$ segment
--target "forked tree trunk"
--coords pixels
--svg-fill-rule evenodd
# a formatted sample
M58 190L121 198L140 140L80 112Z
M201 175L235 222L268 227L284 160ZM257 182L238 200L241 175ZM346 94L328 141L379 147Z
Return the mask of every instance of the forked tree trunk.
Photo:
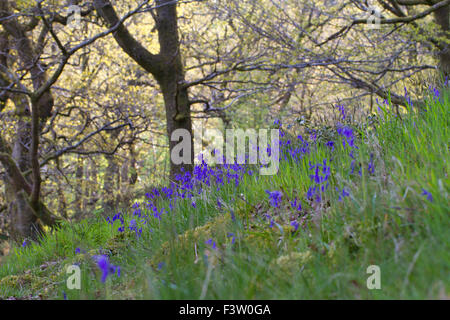
M28 238L36 239L41 231L40 220L49 225L57 224L57 218L53 216L41 201L40 196L41 179L38 155L39 136L46 121L51 115L53 104L53 97L49 89L31 100L32 110L32 122L19 120L13 150L9 150L5 140L0 136L0 159L6 170L6 181L10 185L9 192L10 196L9 211L11 215L13 237L17 239ZM28 36L27 31L12 12L8 1L0 1L0 22L7 37L1 37L0 45L2 53L7 50L6 41L11 40L19 58L17 62L23 70L29 70L34 90L38 90L47 80L46 74L35 54L34 45ZM26 98L22 95L11 94L8 98L13 99L16 104L18 114L20 118L30 111L30 106ZM9 64L6 53L0 61L3 67L7 68ZM22 172L32 169L32 178L24 177Z
M177 165L171 161L170 176L171 180L175 179L176 174L180 173L182 168L187 171L191 171L193 162L193 150L192 123L187 88L183 86L185 81L182 61L181 57L177 13L177 2L170 0L155 0L157 5L155 18L157 27L160 48L160 52L156 55L151 53L145 48L131 35L126 27L122 25L113 34L116 41L121 48L144 69L154 76L160 86L164 99L166 113L167 127L167 132L169 143L169 150L170 154L178 142L172 142L171 137L173 132L178 129L184 129L188 131L190 135L191 152L190 163ZM116 25L120 21L109 0L95 0L94 5L97 11L110 26Z

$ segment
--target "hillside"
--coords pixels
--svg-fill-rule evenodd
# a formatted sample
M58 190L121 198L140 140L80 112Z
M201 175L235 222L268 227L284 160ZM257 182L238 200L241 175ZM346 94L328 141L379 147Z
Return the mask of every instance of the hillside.
M127 212L111 212L107 221L99 215L76 224L65 223L56 231L48 234L41 242L12 247L0 266L0 299L315 299L448 299L450 294L450 227L448 194L450 88L432 89L419 112L411 107L407 113L395 114L389 102L379 104L376 113L357 126L351 122L344 107L339 107L340 119L333 128L317 128L308 135L299 135L295 129L277 121L271 127L281 129L279 172L272 176L259 176L257 166L243 165L226 165L210 167L205 163L196 167L192 175L179 176L178 184L155 190L136 202ZM67 267L75 264L81 268L81 290L67 289ZM368 290L369 266L379 266L381 289Z

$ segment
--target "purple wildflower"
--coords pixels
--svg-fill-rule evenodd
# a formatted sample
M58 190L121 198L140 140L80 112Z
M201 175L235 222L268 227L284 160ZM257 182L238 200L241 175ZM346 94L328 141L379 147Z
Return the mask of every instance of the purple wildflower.
M235 238L234 233L229 232L227 235L227 239L228 238L232 237L232 244L236 243L235 242Z
M326 144L326 146L330 148L332 152L334 151L335 147L335 143L332 141L328 141Z
M117 274L120 278L120 267L111 265L109 262L109 258L105 255L98 255L93 257L96 260L98 268L102 271L102 276L101 281L104 283L109 275L115 274L117 271Z
M291 208L298 210L296 211L301 211L302 209L301 202L296 200L298 199L297 198L293 201L291 201Z
M212 246L212 249L217 250L216 242L211 239L213 238L209 239L204 243L210 245Z
M433 198L431 193L425 189L423 187L422 190L423 191L422 194L424 196L426 196L428 201L433 202Z
M265 190L265 191L269 196L271 205L276 208L278 207L281 201L282 193L279 191L273 191Z
M344 188L343 187L341 194L340 192L338 201L342 202L343 200L343 198L347 197L351 194ZM336 187L336 190L339 191L339 189L340 188Z
M342 105L337 105L336 107L338 108L341 114L342 120L345 120L346 118L346 114L345 107Z
M297 231L299 227L299 223L297 221L293 221L289 224L294 227L294 232L295 232Z

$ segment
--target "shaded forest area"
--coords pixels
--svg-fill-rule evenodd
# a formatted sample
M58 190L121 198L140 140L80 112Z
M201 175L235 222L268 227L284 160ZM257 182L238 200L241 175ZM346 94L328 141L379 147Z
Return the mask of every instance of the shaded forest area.
M408 102L420 111L422 94L429 85L450 75L449 0L306 1L300 0L235 0L75 1L16 1L2 0L0 6L0 238L19 241L39 239L39 235L56 227L63 221L76 222L86 218L111 215L130 206L133 202L155 188L166 185L180 173L193 170L191 165L176 165L168 158L177 141L169 139L174 131L181 128L192 132L197 125L216 128L258 128L277 119L303 125L305 130L322 127L336 115L336 103L349 105L355 123L376 111L378 101L389 100L398 116L404 113Z

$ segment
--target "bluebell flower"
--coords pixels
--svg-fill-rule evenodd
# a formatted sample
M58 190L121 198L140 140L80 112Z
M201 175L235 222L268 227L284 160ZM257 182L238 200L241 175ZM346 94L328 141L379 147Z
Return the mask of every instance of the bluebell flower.
M299 227L299 223L297 221L293 221L289 224L294 227L294 232L295 232L297 231Z
M438 89L436 88L432 88L430 85L430 91L433 91L434 97L432 97L436 100L441 101L440 97L440 93Z
M282 193L279 191L273 191L265 190L265 191L269 196L271 205L274 207L278 207L281 201Z
M157 269L158 271L162 269L165 265L165 263L163 262L159 262L161 263L158 263Z
M316 193L316 189L317 190L315 186L314 187L310 187L308 190L306 195L307 199L312 199Z
M428 201L432 202L433 200L432 194L428 191L426 189L422 188L422 195L426 196Z
M356 161L354 160L352 160L351 165L351 170L350 175L352 175L353 174L355 169L355 165Z
M370 155L370 161L368 165L368 170L370 174L374 174L375 170L374 163L374 156L372 152Z
M342 202L343 200L343 198L347 197L351 194L345 189L345 187L341 190L343 191L339 194L339 198L338 201ZM336 189L339 193L339 188L337 187L336 188Z
M234 244L235 242L235 238L234 233L229 232L227 235L227 239L228 238L232 237L232 242L230 243Z
M230 212L231 218L233 222L236 221L235 215L233 210L231 208Z
M117 271L117 274L120 278L120 267L111 265L109 262L109 258L105 255L98 255L93 257L94 259L97 263L98 268L102 271L102 275L101 280L104 283L109 275L115 274Z
M301 203L299 200L297 203L297 198L293 201L291 201L291 208L298 210L296 211L301 211L302 209Z
M337 105L336 107L338 108L341 114L342 121L343 120L347 119L346 118L346 111L344 106L342 105Z
M332 152L334 151L335 147L335 143L332 141L328 141L326 144L326 146L330 148Z
M411 98L408 93L407 88L406 90L406 86L404 87L405 93L405 97L407 101L408 105L412 107L413 105Z
M212 249L217 250L216 242L214 241L212 240L214 239L209 239L204 243L212 246Z

